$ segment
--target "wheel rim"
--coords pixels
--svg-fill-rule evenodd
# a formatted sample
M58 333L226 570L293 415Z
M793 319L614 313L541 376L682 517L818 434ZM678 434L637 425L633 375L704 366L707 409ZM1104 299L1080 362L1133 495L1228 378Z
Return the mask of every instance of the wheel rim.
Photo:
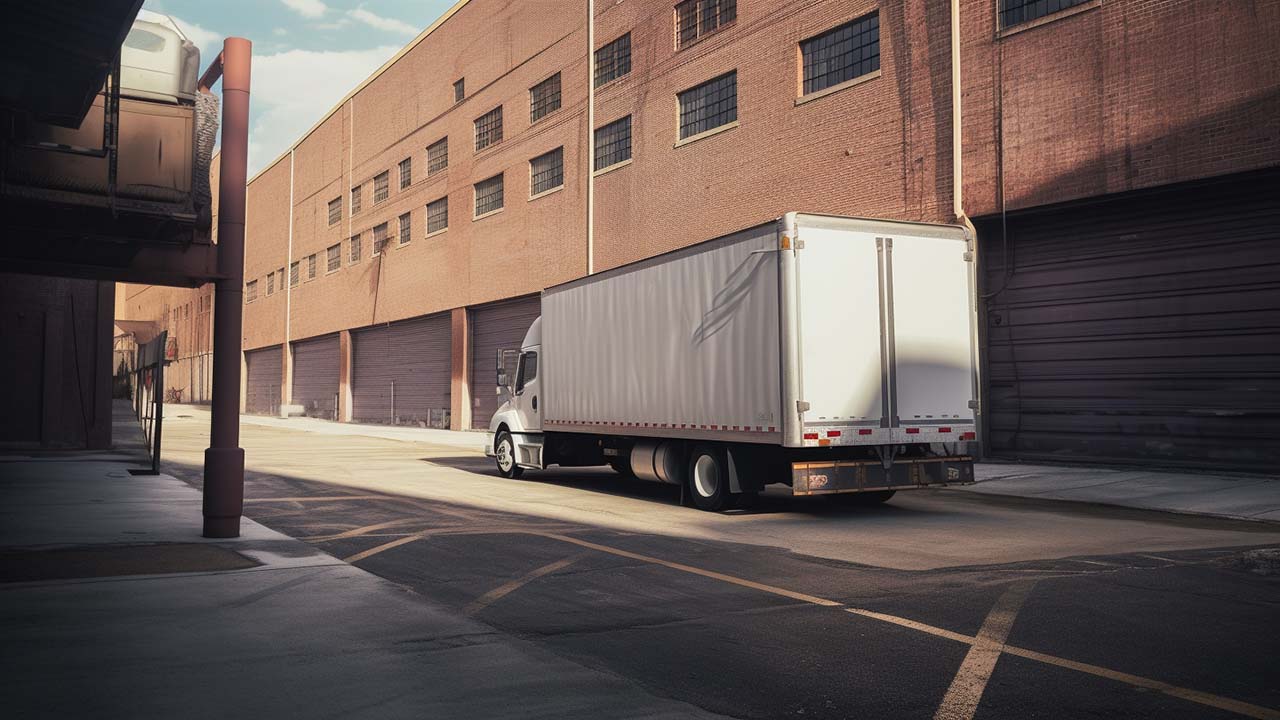
M497 463L500 469L504 472L508 472L512 469L513 463L513 454L509 438L505 438L500 441L496 450Z
M720 482L718 464L712 456L705 454L699 456L694 465L694 489L702 498L712 498L718 490Z

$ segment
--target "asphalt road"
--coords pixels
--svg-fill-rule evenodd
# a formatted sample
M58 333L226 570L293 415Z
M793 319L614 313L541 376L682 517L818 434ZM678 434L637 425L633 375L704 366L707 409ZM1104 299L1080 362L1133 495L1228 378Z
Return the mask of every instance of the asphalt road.
M609 470L535 472L518 481L497 478L487 459L472 451L349 434L336 436L245 424L247 516L420 593L425 599L531 641L583 664L634 680L653 692L736 718L876 718L1280 718L1280 577L1257 574L1247 551L1280 545L1276 526L941 491L902 493L883 508L849 509L772 493L750 512L712 516L677 505L678 493L667 487L620 479ZM207 429L203 415L166 417L164 469L197 485Z

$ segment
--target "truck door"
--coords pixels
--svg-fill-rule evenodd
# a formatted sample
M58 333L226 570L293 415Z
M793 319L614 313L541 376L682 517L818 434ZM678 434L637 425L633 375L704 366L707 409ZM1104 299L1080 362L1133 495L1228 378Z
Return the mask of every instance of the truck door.
M519 360L514 388L513 403L523 431L534 432L541 430L541 419L543 410L540 399L540 383L538 377L538 365L540 346L522 351Z

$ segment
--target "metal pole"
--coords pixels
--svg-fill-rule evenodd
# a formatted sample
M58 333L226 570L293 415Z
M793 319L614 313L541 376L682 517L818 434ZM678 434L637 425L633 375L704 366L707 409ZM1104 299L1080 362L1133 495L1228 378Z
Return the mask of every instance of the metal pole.
M161 334L160 349L156 367L157 382L161 391L155 395L152 458L152 474L159 474L161 450L164 392L164 349L167 343L167 332Z
M226 38L222 52L215 64L221 64L222 86L222 124L220 168L218 234L217 238L219 279L215 286L214 331L213 354L214 359L210 447L206 450L203 513L204 517L203 536L215 538L238 537L243 506L244 452L238 445L241 369L244 239L251 62L251 42L241 38ZM202 91L215 79L212 66L202 79Z

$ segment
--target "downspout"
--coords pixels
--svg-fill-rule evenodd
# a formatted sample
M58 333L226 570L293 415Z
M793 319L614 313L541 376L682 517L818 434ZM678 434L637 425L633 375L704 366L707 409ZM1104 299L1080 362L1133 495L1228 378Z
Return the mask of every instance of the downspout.
M588 86L587 131L588 138L586 163L587 167L586 215L587 263L587 275L593 274L594 270L594 154L595 150L594 135L594 87L594 0L587 0L587 45L588 73L587 82Z
M288 404L292 404L292 351L290 343L291 337L291 295L292 287L291 278L292 252L294 233L294 150L290 149L290 162L289 213L288 222L286 276L284 280L286 287L286 299L284 332L283 355L287 371L284 384L283 394Z

